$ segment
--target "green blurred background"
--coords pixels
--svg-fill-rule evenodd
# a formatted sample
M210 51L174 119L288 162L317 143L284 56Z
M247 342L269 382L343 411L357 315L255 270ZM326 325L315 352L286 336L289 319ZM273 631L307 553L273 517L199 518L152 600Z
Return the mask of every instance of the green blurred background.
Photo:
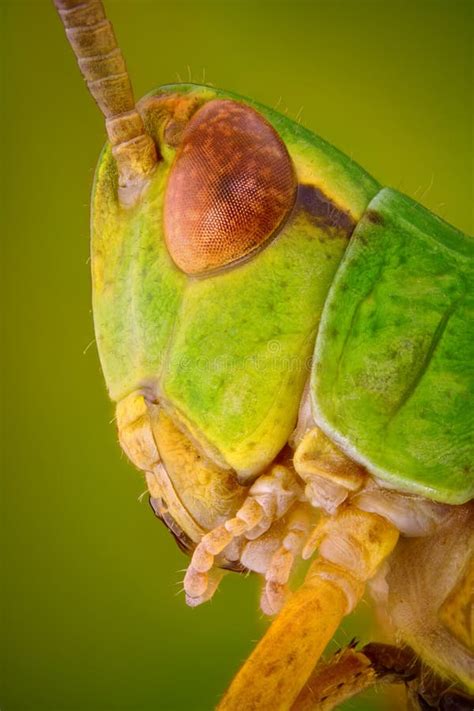
M105 136L102 120L86 91L52 5L46 0L1 0L2 105L9 108L2 129L2 358L3 362L1 534L2 552L1 607L2 615L0 708L4 711L210 710L265 626L258 610L257 580L229 575L212 603L191 611L179 591L186 560L149 509L143 479L121 455L93 340L88 265L89 197L95 162ZM461 229L473 230L472 123L472 2L338 0L311 2L168 2L109 0L106 5L129 66L137 97L163 82L202 79L281 108L352 156L383 183L401 189ZM364 605L360 614L343 625L338 643L346 644L355 632L367 640L372 634ZM381 693L345 705L355 710L387 709L390 702Z

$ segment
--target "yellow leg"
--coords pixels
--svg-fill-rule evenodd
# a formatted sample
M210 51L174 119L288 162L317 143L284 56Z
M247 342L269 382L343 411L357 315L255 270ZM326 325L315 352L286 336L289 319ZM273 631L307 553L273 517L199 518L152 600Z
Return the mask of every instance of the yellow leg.
M336 630L345 612L347 604L344 592L330 581L318 578L315 585L304 585L294 594L235 678L218 708L223 711L288 711L312 670L317 660Z
M398 538L398 533L394 526L380 516L347 507L334 518L322 538L321 546L323 555L312 563L304 583L288 601L252 654L239 671L218 707L220 711L288 711L291 707L345 614L351 610L363 593L365 581L372 577L382 560L391 552Z

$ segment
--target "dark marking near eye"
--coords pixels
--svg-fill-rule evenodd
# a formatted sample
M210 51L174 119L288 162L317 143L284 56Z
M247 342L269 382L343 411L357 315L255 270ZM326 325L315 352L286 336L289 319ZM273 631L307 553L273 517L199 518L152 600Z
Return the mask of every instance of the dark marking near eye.
M299 184L298 187L295 208L295 212L303 211L308 215L312 222L325 231L329 232L336 231L350 237L356 225L355 221L349 213L336 205L322 190L314 185L308 184Z
M373 224L382 225L384 224L384 220L381 214L372 209L368 209L363 216L365 219Z

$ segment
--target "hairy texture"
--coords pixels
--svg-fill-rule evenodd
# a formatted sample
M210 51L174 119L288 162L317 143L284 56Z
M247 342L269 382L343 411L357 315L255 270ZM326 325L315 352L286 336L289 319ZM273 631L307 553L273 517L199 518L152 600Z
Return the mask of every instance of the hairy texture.
M474 537L474 506L470 504L452 508L452 515L430 536L410 539L402 538L389 561L390 568L386 578L388 586L385 601L381 600L399 637L414 649L440 676L463 684L472 693L474 689L474 667L472 631L473 602L472 587L472 576ZM454 600L458 601L459 607L453 607Z
M328 711L374 684L377 678L370 661L363 652L355 650L352 645L338 652L326 663L318 664L310 676L305 686L292 706L290 711Z

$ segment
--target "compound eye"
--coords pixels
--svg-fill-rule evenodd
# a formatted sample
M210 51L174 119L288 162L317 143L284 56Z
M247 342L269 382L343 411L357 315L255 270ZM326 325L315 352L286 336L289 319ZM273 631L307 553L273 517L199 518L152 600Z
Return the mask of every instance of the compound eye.
M165 238L171 256L179 268L189 275L201 274L221 268L246 256L263 245L281 226L292 207L295 199L296 183L292 163L284 144L270 124L259 114L248 106L229 100L213 100L204 105L192 118L184 131L182 141L169 177L165 198L164 213Z

